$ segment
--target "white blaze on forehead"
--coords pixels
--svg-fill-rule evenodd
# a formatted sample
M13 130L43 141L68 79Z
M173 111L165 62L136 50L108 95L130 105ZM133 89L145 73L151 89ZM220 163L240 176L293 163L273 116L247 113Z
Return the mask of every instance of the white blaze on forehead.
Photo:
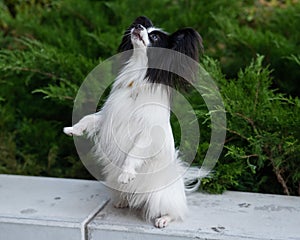
M147 29L148 34L149 34L154 31L159 31L166 34L168 33L164 31L160 28L152 27L150 27L148 28Z

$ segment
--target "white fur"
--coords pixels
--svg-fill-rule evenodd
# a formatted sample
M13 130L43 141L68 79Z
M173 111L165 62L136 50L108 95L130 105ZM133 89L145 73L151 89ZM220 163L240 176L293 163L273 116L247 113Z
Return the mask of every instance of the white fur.
M173 220L183 219L187 209L183 177L184 169L175 149L173 135L170 123L170 99L167 87L163 85L148 84L145 78L147 67L147 59L146 50L148 38L145 29L141 32L144 42L133 36L134 52L128 63L114 82L111 92L101 111L85 117L72 127L63 128L66 134L79 136L86 132L95 142L94 152L103 167L103 172L106 177L105 181L107 185L113 188L116 197L115 202L116 207L128 207L142 209L146 220L153 220L156 227L164 227Z

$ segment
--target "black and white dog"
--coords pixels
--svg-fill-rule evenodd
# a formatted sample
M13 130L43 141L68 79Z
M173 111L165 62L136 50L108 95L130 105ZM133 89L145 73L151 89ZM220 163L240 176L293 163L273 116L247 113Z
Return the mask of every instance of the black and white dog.
M116 196L115 207L126 207L142 209L146 220L154 220L155 226L160 228L164 227L173 220L183 219L187 209L184 181L183 177L184 167L178 156L170 123L170 107L171 95L169 90L176 85L184 84L184 79L166 71L149 68L149 61L155 61L157 56L153 53L150 60L149 55L149 49L158 47L182 53L196 61L199 57L199 51L202 47L202 41L200 35L192 28L181 29L171 35L154 26L148 18L141 16L136 19L130 27L126 30L119 48L119 52L132 50L114 82L110 93L105 103L99 112L86 116L73 126L64 128L64 132L69 135L80 136L86 134L94 140L95 144L94 150L97 157L102 165L106 183L119 191L114 191ZM172 59L165 59L162 53L156 61L166 61L172 65Z

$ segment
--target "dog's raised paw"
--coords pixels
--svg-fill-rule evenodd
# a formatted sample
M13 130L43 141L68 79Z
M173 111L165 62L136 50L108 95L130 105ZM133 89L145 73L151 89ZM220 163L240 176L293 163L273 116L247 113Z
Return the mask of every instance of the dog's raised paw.
M136 175L135 173L131 172L122 172L118 178L118 182L123 184L127 184L133 180L135 179Z
M68 135L71 136L81 136L83 135L83 131L80 129L72 127L64 127L63 132Z
M63 131L66 135L73 136L73 127L65 127L64 126Z

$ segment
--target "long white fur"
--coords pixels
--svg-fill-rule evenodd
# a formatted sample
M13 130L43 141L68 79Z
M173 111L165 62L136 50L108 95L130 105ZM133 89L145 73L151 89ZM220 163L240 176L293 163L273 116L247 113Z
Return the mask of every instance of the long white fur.
M81 136L84 132L95 141L94 153L98 158L103 167L103 172L106 177L106 184L114 189L116 205L120 207L128 206L132 208L139 208L143 210L144 215L147 220L154 220L156 227L165 227L171 220L183 219L187 209L184 182L182 177L184 169L175 148L173 135L170 123L170 99L167 86L147 83L146 75L147 67L147 59L146 48L149 43L146 29L141 31L142 41L132 35L132 41L134 48L132 56L115 81L110 94L101 111L85 117L72 127L63 128L66 134Z

